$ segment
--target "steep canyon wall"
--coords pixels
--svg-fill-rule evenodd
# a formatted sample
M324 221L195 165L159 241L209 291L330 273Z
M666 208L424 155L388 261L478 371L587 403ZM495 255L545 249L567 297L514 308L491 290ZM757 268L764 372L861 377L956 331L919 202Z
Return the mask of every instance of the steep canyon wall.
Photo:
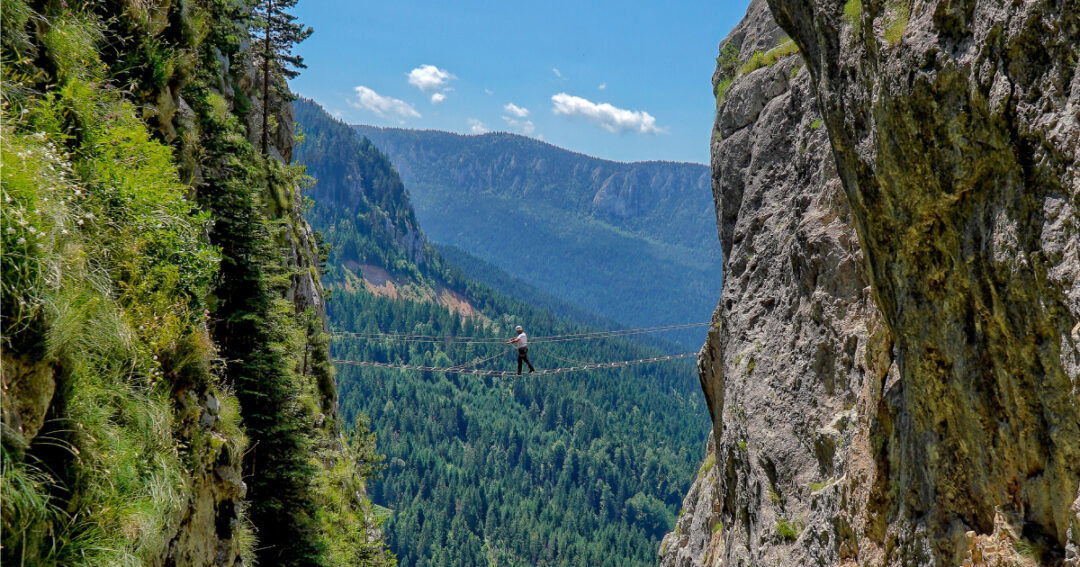
M721 44L714 84L718 103L712 150L720 243L726 253L724 290L701 359L701 378L715 423L713 445L678 523L661 548L662 565L987 565L1076 564L1080 506L1080 403L1078 399L1080 294L1078 137L1080 20L1075 2L1030 2L1003 7L991 2L819 2L770 0L778 26L764 1L752 2L745 19Z

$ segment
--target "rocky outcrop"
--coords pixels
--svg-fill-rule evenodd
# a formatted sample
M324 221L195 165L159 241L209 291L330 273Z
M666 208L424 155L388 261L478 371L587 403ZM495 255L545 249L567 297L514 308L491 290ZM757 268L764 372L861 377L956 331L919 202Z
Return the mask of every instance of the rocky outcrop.
M970 558L973 540L1006 534L1041 563L1077 562L1076 546L1080 533L1080 352L1073 329L1080 316L1080 121L1080 6L1073 2L1032 1L1004 6L997 2L944 0L921 3L866 1L839 5L788 0L769 0L776 16L802 49L811 70L876 301L894 340L898 374L887 386L872 428L877 469L865 501L870 519L859 562L957 564Z
M1076 117L1080 104L1080 11L1075 3L919 2L768 0L781 25L791 34L802 57L781 55L792 49L769 50L779 39L763 1L752 3L745 21L723 42L715 84L720 100L713 144L714 190L727 269L723 293L701 362L702 383L713 415L719 473L714 497L695 487L686 509L713 509L727 535L710 539L705 554L665 551L663 565L961 565L1076 565L1080 530L1080 215L1080 126Z
M713 186L722 249L726 251L724 288L699 364L702 384L714 422L715 451L705 458L715 473L699 476L684 506L684 520L692 513L694 520L666 538L661 566L837 564L848 527L837 514L845 498L841 487L865 451L858 436L866 419L865 399L889 369L887 347L860 263L861 258L839 180L828 154L828 141L811 88L810 76L798 54L762 58L787 41L761 1L752 2L746 18L721 45L721 64L714 79L718 95L717 118L713 136ZM767 62L754 69L754 55Z

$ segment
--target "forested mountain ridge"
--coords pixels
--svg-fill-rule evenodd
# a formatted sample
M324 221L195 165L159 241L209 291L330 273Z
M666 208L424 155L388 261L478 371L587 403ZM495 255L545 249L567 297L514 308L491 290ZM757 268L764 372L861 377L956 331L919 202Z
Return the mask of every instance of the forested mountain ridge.
M700 164L661 161L615 162L570 151L536 139L504 132L470 135L434 130L422 130L354 125L359 132L387 154L409 187L417 183L451 182L462 191L487 191L502 195L516 195L527 198L557 200L570 211L592 214L634 234L680 245L696 247L712 244L707 215L697 214L708 211L708 167ZM445 167L451 160L458 162L455 167L446 167L440 176L435 168Z
M300 61L288 55L292 44L310 34L284 11L293 3L218 2L46 3L13 0L2 3L3 112L2 225L3 475L0 562L12 565L391 565L364 487L373 441L362 432L344 435L338 419L315 237L300 213L299 170L289 164L294 135L286 78Z
M703 408L689 362L600 372L499 379L342 366L339 375L340 404L345 418L368 414L389 468L372 487L372 497L393 510L386 524L387 539L403 566L468 566L492 562L509 566L544 565L619 566L652 564L659 535L672 523L680 494L693 475L704 434ZM409 220L407 194L385 156L348 126L310 102L298 101L296 111L305 136L295 155L317 181L309 191L311 219L330 245L325 278L333 292L328 314L335 329L365 334L402 333L436 336L504 337L518 323L536 335L584 332L590 328L510 298L473 280L447 261L422 238L371 238L388 224L369 226L365 218ZM513 369L509 351L499 343L466 345L444 340L405 342L341 336L332 345L337 359L448 366L495 356L482 368ZM657 355L657 351L626 340L531 345L531 358L539 368L579 364L584 360L625 360ZM389 273L398 287L415 291L393 297L364 284L374 271ZM438 289L452 291L476 310L467 317L436 299Z
M706 320L719 293L721 255L716 246L715 216L710 199L708 167L696 164L667 162L618 163L578 154L532 139L504 132L472 136L445 132L354 126L390 158L408 188L422 226L434 242L456 246L541 290L602 316L636 326ZM685 346L697 346L701 339L688 332L678 336Z

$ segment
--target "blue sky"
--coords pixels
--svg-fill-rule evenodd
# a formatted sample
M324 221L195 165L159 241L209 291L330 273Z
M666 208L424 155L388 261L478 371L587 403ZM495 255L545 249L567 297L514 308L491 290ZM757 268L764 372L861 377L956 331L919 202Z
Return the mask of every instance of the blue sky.
M301 0L294 11L301 21L313 27L316 33L296 48L309 67L290 84L297 93L314 99L346 122L461 132L507 131L529 135L578 152L623 161L660 159L706 163L714 106L710 85L718 43L744 14L749 0L625 1L573 1L515 2L382 0L374 3L349 0Z

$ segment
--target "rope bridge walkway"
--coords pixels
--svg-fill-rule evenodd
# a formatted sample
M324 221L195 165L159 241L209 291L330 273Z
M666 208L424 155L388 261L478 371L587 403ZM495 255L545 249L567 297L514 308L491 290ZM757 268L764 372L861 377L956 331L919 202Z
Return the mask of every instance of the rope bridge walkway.
M471 344L501 344L506 342L505 338L491 337L474 337L440 336L412 334L379 333L334 332L334 337L367 340L380 340L394 342L464 343ZM529 344L601 339L626 336L707 326L712 323L706 322L645 328L625 329L572 334L529 337Z
M476 368L480 365L505 355L506 351L500 350L496 354L467 363L445 367L336 359L331 360L336 364L414 371L421 371L501 377L517 375L516 371L493 370ZM412 342L507 345L506 339L486 337L467 337L390 333L363 333L337 332L332 334L338 338L360 340L371 340L395 342ZM557 343L622 337L650 333L707 326L711 324L707 322L666 326L531 337L528 345ZM564 358L550 353L552 357L574 365L558 368L539 369L531 373L537 375L549 375L600 369L616 368L696 357L698 353L694 352L631 360L608 362L587 362Z
M486 376L507 376L516 375L517 371L502 371L460 367L438 367L387 363L364 361L354 361L334 359L332 363L339 364L404 370L440 372ZM618 368L627 366L695 357L698 353L688 353L625 361L585 364L580 366L544 369L540 369L528 374L539 375L547 375L610 368Z

